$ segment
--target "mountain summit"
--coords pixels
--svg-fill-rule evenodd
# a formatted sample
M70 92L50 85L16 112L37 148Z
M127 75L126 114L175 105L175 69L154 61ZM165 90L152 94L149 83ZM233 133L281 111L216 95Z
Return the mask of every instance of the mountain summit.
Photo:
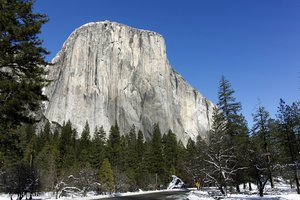
M61 50L52 61L53 65L49 69L48 79L53 80L49 86L44 90L49 99L45 109L44 114L49 121L61 124L69 119L80 134L87 120L92 132L96 126L103 126L107 133L111 126L117 122L122 133L127 133L133 125L144 133L145 138L151 138L154 123L159 123L162 133L164 133L170 129L176 133L178 139L186 143L189 137L195 139L198 134L205 136L211 125L211 121L214 104L189 85L170 65L167 57L165 43L163 37L155 32L138 29L114 22L105 21L89 23L78 28L71 34L64 44Z

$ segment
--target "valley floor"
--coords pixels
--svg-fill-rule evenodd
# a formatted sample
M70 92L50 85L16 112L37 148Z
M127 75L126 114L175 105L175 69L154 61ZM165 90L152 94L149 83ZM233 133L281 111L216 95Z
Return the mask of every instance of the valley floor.
M230 194L226 197L219 196L220 199L227 200L300 200L300 195L293 193L285 194L268 194L263 197L260 197L256 194ZM77 196L69 197L64 197L58 199L60 200L84 200L107 199L137 199L133 196L139 196L141 200L142 195L146 195L149 197L152 193L153 197L160 196L156 193L162 193L166 192L165 190L163 191L151 191L143 192L143 191L132 193L127 193L108 195L98 195L94 196L90 195L87 197L75 197ZM178 195L176 190L174 193L173 198L168 197L168 199L185 200L214 200L218 198L211 196L207 191L203 191L192 190L184 194ZM47 193L43 195L33 197L33 200L55 200L55 197L51 193ZM11 200L9 195L5 194L0 195L0 200ZM14 200L18 197L13 196Z
M149 191L144 191L121 193L115 193L111 195L94 195L93 193L89 193L87 197L76 196L76 193L70 197L63 197L58 200L85 200L108 199L146 199L166 199L166 198L170 200L174 199L179 200L213 200L217 199L228 200L300 200L300 195L296 194L296 189L291 189L289 185L281 183L282 184L277 184L276 188L271 189L269 185L266 186L265 193L264 197L259 197L257 191L255 184L250 192L248 188L242 189L240 194L229 194L225 197L220 195L220 192L215 188L204 188L199 191L195 188L191 188L188 190L183 190L177 189L170 191L171 190ZM44 195L38 196L33 197L34 200L54 200L56 196L52 193L45 193ZM11 200L10 196L7 194L0 194L0 200ZM13 200L17 200L17 197L13 195Z

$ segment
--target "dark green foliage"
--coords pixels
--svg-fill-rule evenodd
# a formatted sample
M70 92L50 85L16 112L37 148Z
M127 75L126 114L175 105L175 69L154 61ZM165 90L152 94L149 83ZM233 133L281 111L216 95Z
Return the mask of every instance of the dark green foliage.
M125 138L126 139L125 143L126 143L124 151L125 155L125 164L124 166L126 170L126 175L128 178L129 183L128 184L130 185L129 190L132 191L137 190L137 178L138 180L137 174L138 164L139 166L138 159L138 152L139 150L137 148L137 138L135 128L135 126L133 125L129 133Z
M46 97L42 93L42 88L46 85L47 81L43 76L46 73L43 67L48 63L45 60L45 56L47 52L42 46L42 41L37 37L41 30L41 26L48 21L47 16L40 14L36 14L32 12L33 1L11 0L12 1L4 0L0 3L1 12L0 13L0 28L1 32L0 37L0 118L0 127L5 130L10 127L15 127L23 122L31 123L35 120L32 111L36 111L39 109L41 100L46 100Z
M234 95L234 91L231 87L230 81L226 80L224 76L222 76L220 81L219 88L219 95L218 93L219 100L218 104L219 108L222 113L224 119L218 119L221 117L216 115L214 121L222 121L222 123L217 123L226 128L221 131L230 137L224 141L228 147L232 147L232 149L235 159L235 163L232 164L234 168L240 170L235 170L235 173L231 175L236 185L237 191L239 191L238 185L245 181L240 177L247 177L245 170L243 170L247 165L248 167L247 160L242 152L244 148L248 146L249 140L248 130L246 121L243 115L240 114L241 108L241 103L236 101Z
M219 88L218 95L219 101L217 105L224 114L225 117L228 121L227 128L229 129L231 125L232 122L233 124L233 120L238 113L241 109L241 105L238 101L237 103L236 100L234 96L233 97L234 92L235 91L231 89L231 85L229 81L224 78L226 77L222 76L219 84Z
M39 191L39 179L38 174L35 169L30 166L27 163L23 162L19 162L12 165L2 178L2 180L4 183L4 192L11 194L17 194L20 200L27 192L33 193Z
M270 118L269 114L265 109L264 107L260 106L257 111L257 113L253 116L254 120L253 134L252 139L255 146L254 149L260 161L257 165L260 164L259 169L261 169L266 168L265 172L258 172L260 173L264 173L264 176L268 177L268 178L271 183L271 187L274 188L273 173L273 169L272 156L270 155L274 155L271 148L272 145L270 128L269 127Z
M282 147L282 152L279 153L286 158L282 161L288 166L286 170L291 172L293 178L296 184L298 194L300 194L300 185L299 176L297 172L300 168L299 164L300 156L299 151L300 153L300 145L299 141L300 129L300 102L294 102L291 106L286 104L281 98L278 110L278 128L280 133L279 135L279 142Z
M121 165L121 138L118 125L117 122L115 125L111 127L109 137L107 141L107 155L110 162L114 170L118 170L118 166L119 168Z
M59 161L59 152L56 146L52 144L48 144L43 147L43 148L38 154L34 161L34 164L38 170L38 172L40 176L40 185L43 191L53 191L55 186L55 182L57 181L58 175L58 170L57 172Z
M164 156L165 164L168 174L167 178L172 176L173 175L177 174L176 171L176 170L178 167L178 151L176 135L170 130L169 130L165 138L166 138L166 140L164 146Z
M68 121L62 128L59 141L58 148L60 155L60 170L61 168L63 174L64 170L64 169L68 169L72 168L77 167L76 148L76 130L73 129L70 121Z
M94 137L92 141L91 159L91 163L94 168L99 169L102 162L105 157L106 153L105 151L106 145L105 147L106 138L106 134L103 128L103 126L101 126L98 130L97 126L94 133Z
M113 192L115 188L114 178L112 168L110 163L108 159L106 158L105 158L101 166L99 177L100 182L102 185L102 189L105 191L109 192Z
M78 152L77 154L80 165L85 166L90 165L91 161L92 163L91 157L92 159L91 151L92 145L89 126L87 120L83 131L82 132L81 137L79 141L77 152Z
M48 52L42 46L42 41L37 37L41 30L41 26L49 20L45 15L31 12L34 1L30 0L25 1L19 0L1 0L0 4L0 94L0 170L11 174L11 170L23 169L23 166L18 166L10 169L11 165L18 162L23 159L25 153L25 160L32 160L35 140L29 136L24 136L24 129L19 127L23 124L32 124L36 122L36 114L40 107L40 102L47 99L42 93L42 88L49 82L44 78L46 73L44 66L48 64L45 60L45 56ZM17 185L12 186L12 192L18 192L20 196L20 189L16 189ZM27 146L25 141L32 144ZM18 181L19 184L24 184Z
M161 134L160 129L158 124L155 124L150 147L151 155L149 164L150 166L150 172L154 174L163 174L164 172L164 162L162 148Z

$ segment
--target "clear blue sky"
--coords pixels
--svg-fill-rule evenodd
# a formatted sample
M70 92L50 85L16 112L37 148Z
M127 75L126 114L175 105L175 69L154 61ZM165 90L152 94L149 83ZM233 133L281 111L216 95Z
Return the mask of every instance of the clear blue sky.
M163 35L166 41L168 57L172 65L190 84L215 103L217 99L218 82L223 74L231 83L237 100L242 102L243 113L251 126L252 122L252 114L259 102L275 117L280 97L290 104L300 98L300 0L176 0L38 0L35 4L35 11L48 14L50 21L43 27L41 37L44 41L44 45L51 53L46 59L51 60L60 49L63 43L72 31L82 25L89 22L108 20L119 22L133 27L155 31Z

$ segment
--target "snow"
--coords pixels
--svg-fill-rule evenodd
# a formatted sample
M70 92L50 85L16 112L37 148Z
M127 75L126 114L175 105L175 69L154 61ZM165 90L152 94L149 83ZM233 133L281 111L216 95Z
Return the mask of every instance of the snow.
M296 194L292 194L276 195L265 195L264 197L260 197L256 194L249 195L241 194L233 194L231 195L226 196L228 197L223 197L220 199L227 200L300 200L300 195ZM188 196L187 199L192 200L214 200L214 198L210 196L209 196L207 192L206 193L202 191L191 191Z
M260 197L256 194L247 195L243 194L233 194L229 195L226 197L222 197L223 200L300 200L300 195L293 193L289 194L271 195L265 195L264 197ZM109 195L99 195L93 196L95 195L91 194L87 197L64 197L58 199L60 200L90 200L106 198L111 197L124 196L128 196L146 194L156 193L168 191L170 190L145 191L141 191L141 190L137 192L117 193L116 193ZM204 191L198 191L195 189L190 192L189 193L187 197L188 200L214 200L214 198L209 195L208 192ZM42 195L37 197L33 197L33 199L46 200L55 200L55 195L52 194L54 193L46 193ZM7 194L0 194L0 200L10 200L10 196ZM15 199L18 197L14 194L13 199ZM180 191L180 189L176 190L173 191Z
M217 188L212 187L208 188L204 188L200 191L195 188L189 188L190 191L184 199L191 200L213 200L219 197L223 200L300 200L300 195L296 194L295 188L291 189L288 183L283 181L279 181L275 183L276 188L272 189L270 186L270 184L266 185L265 193L264 197L259 197L258 194L256 185L252 185L252 191L248 191L248 183L247 186L244 190L242 186L240 186L241 190L241 194L230 194L225 197L221 195ZM75 193L69 197L62 197L58 200L90 200L107 198L112 197L129 196L147 194L165 192L171 190L166 190L144 191L140 190L136 192L116 193L104 195L97 195L92 192L87 193L87 197L83 197L79 196ZM55 195L53 192L49 192L43 194L39 196L34 196L33 199L38 200L55 200ZM6 194L0 194L0 200L10 200L10 195ZM186 191L181 189L174 189L171 191ZM18 198L15 194L13 197L14 200Z
M83 197L75 195L68 197L61 197L57 200L89 200L106 198L113 197L127 196L131 196L145 194L157 193L169 191L171 190L160 190L148 191L144 191L140 190L136 192L117 193L116 193L105 195L95 195L92 193L88 193L87 197ZM54 193L50 192L46 193L45 193L39 196L33 196L33 200L56 200L55 195ZM7 194L0 194L0 200L10 200L10 196ZM179 189L173 189L172 191L183 191L185 190ZM17 195L14 195L13 198L15 200L17 197ZM25 199L25 198L26 197L22 198Z

